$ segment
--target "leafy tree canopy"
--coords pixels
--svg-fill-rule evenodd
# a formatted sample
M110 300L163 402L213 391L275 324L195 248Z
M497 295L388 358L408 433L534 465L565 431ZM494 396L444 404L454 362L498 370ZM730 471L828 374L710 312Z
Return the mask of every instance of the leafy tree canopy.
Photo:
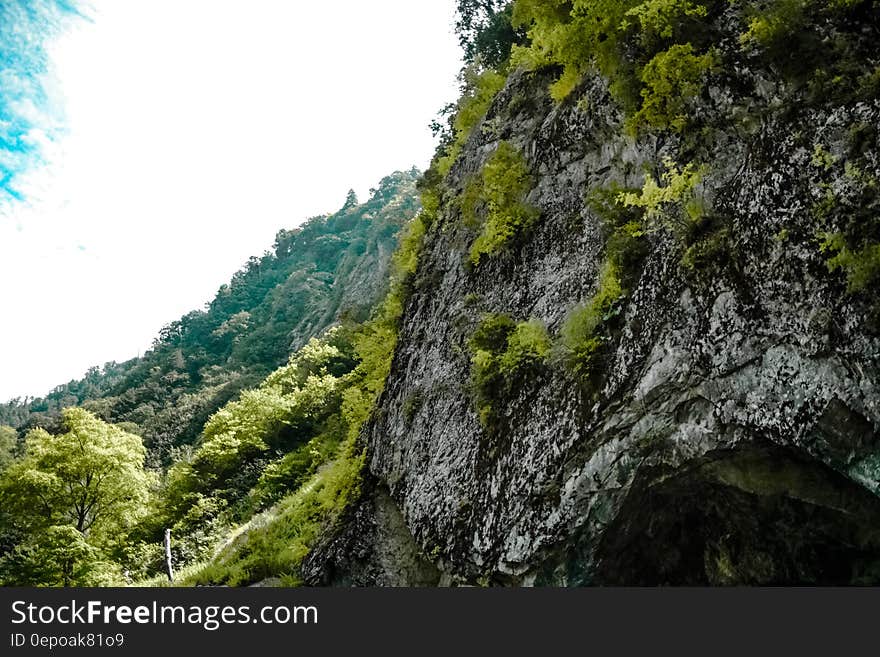
M25 455L9 467L4 473L0 495L4 507L17 512L18 521L31 527L46 527L54 525L71 525L84 537L93 532L107 534L116 531L137 515L148 494L151 478L143 468L145 450L139 437L103 422L84 409L67 409L61 413L64 433L53 435L40 428L30 431L25 440Z
M512 3L508 0L458 0L455 30L464 54L465 64L471 64L478 61L485 67L498 68L508 59L513 45L523 41L524 31L515 29L512 25Z
M58 585L97 583L108 570L99 566L123 538L131 525L142 514L155 478L144 470L145 449L139 437L103 422L84 409L65 409L61 415L62 433L53 435L40 428L30 431L26 437L24 455L7 468L0 479L0 504L8 516L6 521L28 537L0 561L0 573L6 583Z

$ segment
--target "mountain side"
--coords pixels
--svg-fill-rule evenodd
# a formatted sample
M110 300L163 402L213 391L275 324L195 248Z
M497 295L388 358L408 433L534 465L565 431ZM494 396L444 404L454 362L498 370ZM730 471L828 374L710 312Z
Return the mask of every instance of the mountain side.
M173 448L193 443L210 415L244 389L253 387L272 371L287 362L289 356L342 317L362 321L387 289L388 263L401 229L415 215L419 206L415 185L420 173L415 169L386 176L362 205L351 191L344 207L334 214L312 218L296 229L279 231L273 249L260 257L252 257L202 310L194 311L164 327L144 356L122 363L113 362L91 369L84 378L58 387L44 398L14 401L0 406L0 423L26 430L40 425L58 431L61 409L81 405L106 421L119 424L144 438L152 465L168 462Z
M412 554L413 541L430 566L406 569L412 582L483 584L847 584L880 582L880 219L880 114L878 2L825 0L773 4L664 0L551 3L517 0L513 22L529 34L524 46L514 47L510 67L475 73L460 104L454 130L428 174L435 205L403 314L390 375L363 438L367 453L365 496L304 563L305 580L315 584L380 583L400 579L387 564L388 553Z

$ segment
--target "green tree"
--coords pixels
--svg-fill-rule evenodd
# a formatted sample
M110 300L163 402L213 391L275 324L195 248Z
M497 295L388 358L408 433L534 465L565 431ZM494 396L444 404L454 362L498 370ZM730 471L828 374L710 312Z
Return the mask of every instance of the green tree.
M0 472L6 469L13 461L17 444L17 432L11 427L0 425Z
M69 525L49 527L20 544L0 562L0 575L4 584L48 586L66 586L75 585L90 586L113 585L114 575L118 576L118 567L102 559L100 551L90 545L82 534Z
M509 56L513 45L522 42L525 36L524 31L515 29L512 25L512 3L508 0L458 0L455 30L464 54L465 64L471 64L478 60L485 66L495 69L505 63Z
M26 435L24 455L7 468L0 479L0 506L9 513L12 523L27 536L3 561L4 580L8 583L23 583L53 585L94 583L92 567L123 541L126 531L143 511L154 477L143 469L145 451L141 439L101 420L83 409L67 409L62 412L63 433L54 436L43 429L34 429Z

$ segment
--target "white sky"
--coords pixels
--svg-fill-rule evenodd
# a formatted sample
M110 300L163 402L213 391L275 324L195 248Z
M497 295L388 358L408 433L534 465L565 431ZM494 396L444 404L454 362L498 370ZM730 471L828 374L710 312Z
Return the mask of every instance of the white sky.
M93 22L79 24L51 47L55 90L64 106L68 136L47 147L51 163L27 178L28 201L0 215L0 399L44 394L56 385L81 376L89 366L132 357L147 348L162 325L207 302L248 257L269 249L278 230L341 207L350 187L365 201L368 189L393 170L427 165L434 147L428 124L439 108L455 99L459 54L452 28L454 0L336 0L332 2L281 0L91 0Z

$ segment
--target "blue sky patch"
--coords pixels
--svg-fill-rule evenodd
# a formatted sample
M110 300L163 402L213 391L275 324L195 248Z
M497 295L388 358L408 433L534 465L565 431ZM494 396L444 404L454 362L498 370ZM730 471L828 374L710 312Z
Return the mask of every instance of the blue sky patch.
M46 92L45 77L48 71L47 43L61 31L72 18L81 16L74 0L0 0L0 206L23 199L18 183L22 175L44 161L40 140L57 138L62 128L62 115Z

